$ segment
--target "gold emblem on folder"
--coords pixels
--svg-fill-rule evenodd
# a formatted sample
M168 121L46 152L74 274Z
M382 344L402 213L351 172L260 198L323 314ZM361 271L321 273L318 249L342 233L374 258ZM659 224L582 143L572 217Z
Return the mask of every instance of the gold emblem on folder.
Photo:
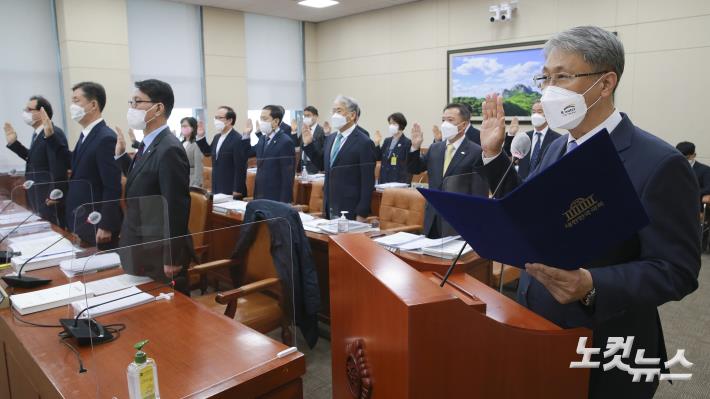
M571 228L585 219L604 205L603 201L597 201L594 197L594 193L586 197L581 197L574 200L570 205L568 210L563 213L563 214L566 219L565 228Z

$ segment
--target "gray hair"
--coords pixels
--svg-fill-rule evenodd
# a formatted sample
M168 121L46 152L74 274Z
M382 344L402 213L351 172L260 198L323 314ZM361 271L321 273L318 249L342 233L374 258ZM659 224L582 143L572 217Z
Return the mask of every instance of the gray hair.
M342 95L339 95L335 98L334 103L342 103L349 112L355 112L358 118L360 114L360 108L357 102L354 98Z
M596 71L606 70L615 72L619 81L624 69L625 58L623 45L616 35L599 27L593 26L580 26L566 30L555 35L547 41L544 47L544 54L546 58L553 49L557 49L581 55L586 63L596 68Z

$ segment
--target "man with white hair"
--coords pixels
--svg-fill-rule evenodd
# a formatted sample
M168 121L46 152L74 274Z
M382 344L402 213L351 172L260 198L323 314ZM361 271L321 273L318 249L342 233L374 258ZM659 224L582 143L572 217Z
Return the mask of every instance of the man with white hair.
M615 35L598 27L584 26L570 29L554 36L544 45L545 63L542 73L534 78L543 90L542 105L550 129L567 129L569 134L561 136L548 147L531 176L546 168L597 133L609 134L651 222L617 247L575 270L563 270L550 265L529 263L521 276L517 301L563 328L585 327L593 330L593 347L606 351L609 337L623 337L627 342L632 339L631 350L621 360L629 369L613 367L605 372L601 367L592 368L589 383L589 398L651 398L659 385L658 369L666 375L664 364L668 359L657 307L669 301L679 300L697 289L700 264L700 234L698 226L698 184L687 160L669 144L634 125L628 116L615 109L613 97L624 69L624 51L622 43ZM498 94L490 94L484 103L481 133L484 169L494 181L501 177L499 171L511 161L500 154L505 137L503 102ZM633 369L651 373L654 381L631 382ZM518 184L518 175L504 183L508 191ZM613 359L592 355L591 361L606 364Z
M324 201L323 207L324 217L331 219L339 217L345 211L347 219L363 221L370 213L371 196L374 189L374 171L375 167L374 144L357 124L359 109L357 102L350 97L339 95L334 101L330 123L334 132L326 137L324 146L320 149L313 145L313 134L308 126L304 124L302 135L305 153L319 169L325 171L325 177L323 197Z

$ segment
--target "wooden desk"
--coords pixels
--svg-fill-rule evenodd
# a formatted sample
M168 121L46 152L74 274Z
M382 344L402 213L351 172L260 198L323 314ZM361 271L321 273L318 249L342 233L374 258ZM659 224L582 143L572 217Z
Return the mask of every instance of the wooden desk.
M305 231L311 246L312 254L318 277L321 302L320 319L325 322L330 323L330 300L329 277L330 273L329 266L329 246L330 238L327 234L323 234ZM228 228L242 223L242 214L236 214L224 215L212 213L211 225L213 229L227 228L213 233L208 237L210 243L207 261L223 259L230 257L238 240L239 228ZM457 264L456 272L467 273L488 285L491 280L491 261L480 258L476 253L469 253L461 258ZM444 274L450 265L452 261L426 255L399 251L395 254L415 269L421 271L433 271ZM231 284L229 276L225 273L214 277Z
M10 309L2 309L0 315L0 398L22 399L29 398L127 398L126 368L134 356L133 344L146 338L151 341L145 350L158 364L159 384L162 398L225 398L229 397L262 398L302 398L301 376L306 373L304 355L297 352L280 359L275 356L287 346L232 320L216 313L177 292L171 301L159 301L99 317L101 324L124 323L126 328L115 341L96 346L78 348L87 373L78 373L78 360L71 351L59 342L57 334L62 328L43 328L27 325L14 319ZM71 317L67 306L23 316L25 320L35 323L55 325L60 318ZM28 272L34 276L52 279L50 286L65 284L69 281L57 267ZM85 276L86 282L121 274L120 268ZM140 288L147 289L159 287L158 283L150 283Z

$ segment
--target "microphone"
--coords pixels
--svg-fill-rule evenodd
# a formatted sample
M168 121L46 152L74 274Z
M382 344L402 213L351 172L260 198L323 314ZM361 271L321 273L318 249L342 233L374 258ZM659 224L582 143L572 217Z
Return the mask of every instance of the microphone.
M47 284L51 282L51 279L43 279L32 277L22 276L22 272L25 266L31 261L61 241L66 238L63 236L48 246L25 261L19 268L17 275L8 275L1 277L9 287L32 288Z
M60 319L59 321L62 326L67 337L72 337L76 338L79 345L99 344L108 342L114 339L113 334L97 321L91 318L81 319L80 321L80 316L87 311L94 308L110 303L118 301L134 296L164 288L169 287L174 287L176 281L172 281L166 284L162 284L149 290L142 291L89 306L83 309L72 319Z
M0 238L0 243L1 243L16 231L26 222L31 218L34 214L30 212L30 215L29 215L20 223L11 230L6 236L1 239ZM49 200L58 200L62 198L63 198L63 192L59 189L55 189L50 192ZM30 184L31 188L32 184Z
M26 180L22 185L14 187L23 187L26 191L34 185L34 181L32 180ZM4 212L9 206L13 204L12 198L11 198L9 202L0 210L0 214ZM14 188L13 187L13 190L14 192ZM11 196L12 197L12 193Z
M531 142L530 138L527 134L522 133L516 134L511 143L511 150L512 160L509 166L499 182L491 197L495 199L495 197L513 166L515 164L521 159L527 156L531 148ZM448 269L441 282L439 287L443 287L451 274L457 262L460 258L467 244L465 241L459 252Z

